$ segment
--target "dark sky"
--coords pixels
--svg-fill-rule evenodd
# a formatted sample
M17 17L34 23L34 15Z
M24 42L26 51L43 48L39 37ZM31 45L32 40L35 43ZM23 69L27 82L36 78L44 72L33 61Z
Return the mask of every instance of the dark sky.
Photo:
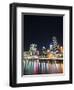
M54 36L56 36L58 42L61 46L63 43L63 16L43 16L29 15L24 15L24 19L23 17L24 21L24 50L28 50L30 45L30 44L34 43L37 44L39 50L40 48L41 50L42 46L45 46L47 49L50 43L51 43L53 35Z

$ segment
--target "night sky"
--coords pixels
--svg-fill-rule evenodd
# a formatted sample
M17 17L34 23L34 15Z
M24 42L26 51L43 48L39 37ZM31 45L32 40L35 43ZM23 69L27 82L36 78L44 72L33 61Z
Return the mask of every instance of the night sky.
M34 43L37 44L39 50L42 49L42 46L46 46L44 47L48 48L50 43L51 43L53 35L54 36L56 36L57 40L60 45L63 45L63 16L43 16L29 15L24 15L24 19L23 17L24 21L24 50L29 50L29 48L30 44Z

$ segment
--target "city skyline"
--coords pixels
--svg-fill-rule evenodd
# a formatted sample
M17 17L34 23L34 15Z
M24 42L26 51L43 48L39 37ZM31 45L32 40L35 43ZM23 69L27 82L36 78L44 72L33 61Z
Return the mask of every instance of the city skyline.
M55 36L56 37L59 44L62 45L63 45L63 16L42 16L28 15L24 15L24 51L28 50L29 49L29 45L33 43L37 44L38 45L38 49L41 50L42 46L45 46L47 49L50 44L51 44L52 36Z
M64 68L63 65L63 16L47 16L31 15L24 15L23 22L24 20L24 29L23 33L24 37L23 40L24 38L24 43L23 47L24 45L23 58L23 74L26 75L44 74L52 74L63 73Z

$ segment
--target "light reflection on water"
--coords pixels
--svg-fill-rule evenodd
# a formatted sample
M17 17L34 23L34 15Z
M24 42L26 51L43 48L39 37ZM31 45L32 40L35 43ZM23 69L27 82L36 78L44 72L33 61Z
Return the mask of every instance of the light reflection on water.
M35 74L33 75L38 74L53 74L57 73L55 74L59 73L63 73L63 60L54 60L50 59L52 60L46 59L48 60L44 60L38 59L40 60L34 59L36 60L32 59L29 59L31 60L23 60L23 74L26 75L31 75Z

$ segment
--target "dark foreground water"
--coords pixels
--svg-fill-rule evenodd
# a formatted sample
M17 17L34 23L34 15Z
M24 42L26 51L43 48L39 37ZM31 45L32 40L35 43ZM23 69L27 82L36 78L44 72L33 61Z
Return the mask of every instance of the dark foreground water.
M23 71L23 74L26 75L31 75L44 74L53 74L57 73L55 74L59 73L63 73L63 60L48 60L50 59L44 60L39 59L41 60L36 60L32 59L34 60L31 59L29 60L23 60L23 69L22 67Z

